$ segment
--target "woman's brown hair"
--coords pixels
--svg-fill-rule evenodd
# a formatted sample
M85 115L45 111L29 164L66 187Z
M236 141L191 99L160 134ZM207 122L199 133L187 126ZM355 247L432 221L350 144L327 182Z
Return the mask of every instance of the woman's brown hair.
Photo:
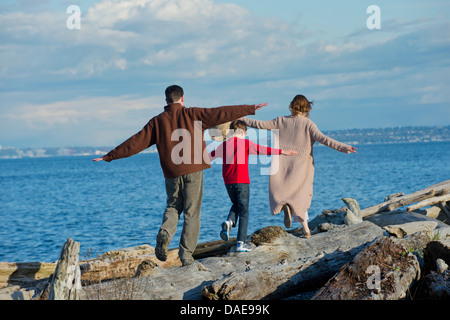
M292 116L295 116L299 114L303 114L304 116L309 117L309 112L310 112L312 108L313 102L308 100L305 96L301 95L298 95L294 97L289 106L289 110L291 111Z

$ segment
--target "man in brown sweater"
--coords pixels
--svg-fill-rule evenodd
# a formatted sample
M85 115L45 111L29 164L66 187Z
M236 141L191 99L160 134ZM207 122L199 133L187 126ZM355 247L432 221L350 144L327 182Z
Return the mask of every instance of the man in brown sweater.
M163 215L163 220L157 236L157 244L154 252L159 260L166 261L168 246L175 233L181 213L184 213L184 223L179 245L179 256L183 265L187 265L193 262L192 256L197 244L200 227L200 219L203 189L203 170L211 167L203 135L205 130L220 124L237 119L246 115L252 115L258 109L268 104L228 106L213 108L185 108L184 103L184 93L181 87L174 85L168 87L165 92L167 105L162 113L154 117L145 125L143 129L118 146L103 157L94 159L93 161L110 161L131 156L138 153L151 146L156 144L164 177L167 196L167 205Z

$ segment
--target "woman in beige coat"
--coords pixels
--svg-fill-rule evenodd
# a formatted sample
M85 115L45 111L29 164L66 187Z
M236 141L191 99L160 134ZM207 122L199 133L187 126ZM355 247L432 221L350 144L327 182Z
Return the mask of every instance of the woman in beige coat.
M308 210L310 206L313 193L314 167L313 145L316 141L331 148L344 153L356 153L356 148L339 142L324 135L309 118L309 113L312 108L312 102L302 95L297 95L290 104L289 108L291 112L291 116L282 116L272 120L264 121L242 118L246 125L252 128L273 130L274 135L278 134L279 145L274 147L285 149L291 149L297 151L298 155L290 157L278 157L272 160L269 182L269 198L271 211L274 216L284 210L285 217L284 221L286 228L290 228L292 224L291 215L295 221L302 224L304 235L307 239L311 236L308 224ZM278 139L274 137L275 144Z

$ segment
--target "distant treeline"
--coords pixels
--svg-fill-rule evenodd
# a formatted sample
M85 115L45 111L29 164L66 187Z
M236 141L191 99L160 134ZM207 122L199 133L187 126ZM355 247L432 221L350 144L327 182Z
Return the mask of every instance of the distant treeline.
M415 126L388 128L370 129L354 129L330 131L322 131L327 135L337 140L345 143L360 144L375 144L398 143L411 143L422 142L445 141L450 141L450 125L446 126L422 127Z

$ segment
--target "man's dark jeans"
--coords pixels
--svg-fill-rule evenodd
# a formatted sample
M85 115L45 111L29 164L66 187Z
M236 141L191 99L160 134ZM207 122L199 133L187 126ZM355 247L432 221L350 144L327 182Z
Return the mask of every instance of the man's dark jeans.
M229 213L228 218L232 222L234 227L238 222L238 230L237 241L245 242L247 237L247 232L249 217L249 206L250 188L250 184L227 184L226 187L229 197L233 204L231 208Z

